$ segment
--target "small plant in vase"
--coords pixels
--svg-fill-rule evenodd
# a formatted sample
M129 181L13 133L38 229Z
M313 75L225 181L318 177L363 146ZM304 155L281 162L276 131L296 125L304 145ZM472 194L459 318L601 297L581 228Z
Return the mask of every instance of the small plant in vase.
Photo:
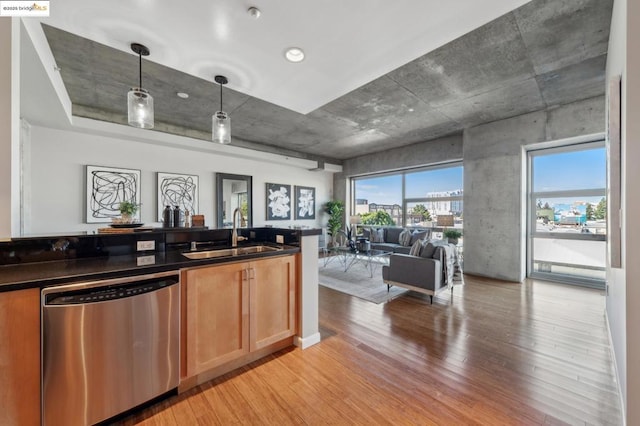
M462 232L456 229L447 229L443 232L443 236L446 237L451 244L456 244L458 243L458 239L462 236Z
M121 214L121 218L118 221L118 223L128 224L133 222L134 224L135 216L139 208L139 205L129 201L124 201L119 204L119 210Z

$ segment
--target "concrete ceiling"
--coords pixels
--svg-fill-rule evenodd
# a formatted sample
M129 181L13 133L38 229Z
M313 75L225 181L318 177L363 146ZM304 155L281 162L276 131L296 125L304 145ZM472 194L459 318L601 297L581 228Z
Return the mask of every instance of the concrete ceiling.
M433 50L429 43L423 43L425 52L397 65L407 53L398 54L386 44L384 50L394 68L371 81L372 74L355 67L356 76L348 81L365 83L348 93L334 96L342 90L325 84L328 77L341 74L331 61L310 71L285 74L282 78L303 81L305 86L317 81L326 93L325 97L312 94L300 103L279 99L267 101L260 91L245 90L243 85L224 87L224 110L231 114L233 144L257 150L285 153L313 159L342 160L368 153L437 138L480 124L601 95L605 92L605 65L613 0L533 0ZM42 25L73 106L73 115L126 124L126 92L138 79L138 56L49 25ZM153 56L143 62L143 85L154 97L156 126L154 130L208 140L211 132L211 114L219 108L219 87L209 79L155 62ZM359 39L360 17L350 10L349 24L354 38ZM400 53L407 37L389 37ZM351 62L368 63L369 57L358 50ZM301 99L310 93L293 84ZM176 92L189 92L189 99L177 98ZM170 42L173 29L165 38L169 46L180 49ZM329 36L321 32L313 35L317 40ZM293 110L304 110L311 106L316 108L305 114ZM461 16L462 28L470 21ZM143 38L126 40L147 43ZM262 69L258 67L251 73L259 75ZM456 26L449 16L448 26ZM293 19L288 11L285 19ZM284 82L274 87L282 89Z

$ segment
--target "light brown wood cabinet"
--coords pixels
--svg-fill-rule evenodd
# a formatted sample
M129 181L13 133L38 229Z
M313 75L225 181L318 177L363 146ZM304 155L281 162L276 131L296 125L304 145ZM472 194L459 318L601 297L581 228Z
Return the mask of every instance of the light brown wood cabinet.
M249 352L249 263L233 263L218 266L190 269L186 271L184 284L186 297L183 301L186 305L186 376L192 376L218 366Z
M0 399L2 407L0 411L0 425L40 425L40 289L29 289L0 293Z
M295 334L296 330L296 289L295 256L289 256L261 260L251 263L250 270L250 330L249 334L250 340L250 352L263 348Z
M251 261L188 269L182 272L183 292L183 377L192 377L244 357L250 353L267 347L294 335L296 331L296 255Z

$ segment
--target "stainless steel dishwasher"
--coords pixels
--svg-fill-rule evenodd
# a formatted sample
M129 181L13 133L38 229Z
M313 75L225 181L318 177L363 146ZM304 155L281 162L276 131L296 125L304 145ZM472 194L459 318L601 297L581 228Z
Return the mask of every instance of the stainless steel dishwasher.
M179 280L177 271L124 278L86 282L42 289L42 384L43 424L51 426L64 425L87 425L94 424L114 416L177 387L179 379Z

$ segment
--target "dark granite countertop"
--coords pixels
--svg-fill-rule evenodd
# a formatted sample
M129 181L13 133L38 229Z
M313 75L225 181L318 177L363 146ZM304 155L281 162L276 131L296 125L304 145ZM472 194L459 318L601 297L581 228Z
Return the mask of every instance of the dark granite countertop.
M283 250L279 251L239 255L231 257L225 257L196 260L189 259L180 254L188 250L171 250L137 254L86 258L0 266L0 292L20 289L35 288L40 288L77 281L103 279L130 276L176 270L183 268L239 261L247 261L252 259L293 254L300 252L299 246L279 245Z

